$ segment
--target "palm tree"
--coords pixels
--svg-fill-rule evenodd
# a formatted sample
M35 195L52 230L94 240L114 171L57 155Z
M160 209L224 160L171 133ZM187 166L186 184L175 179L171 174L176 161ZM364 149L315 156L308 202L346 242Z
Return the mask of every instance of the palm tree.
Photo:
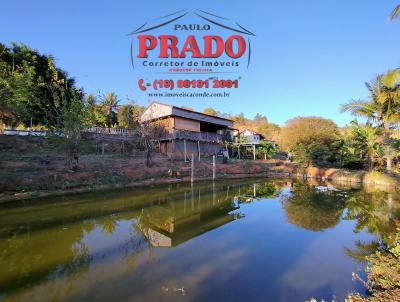
M399 68L394 70L389 70L386 74L377 76L375 80L370 83L365 83L370 93L370 98L366 101L352 101L346 104L342 105L342 112L350 112L354 115L364 117L370 122L374 122L379 127L383 128L383 144L385 148L385 155L387 166L387 172L391 174L393 152L391 135L392 133L391 129L395 126L399 125L400 121L400 86L399 82L400 76L400 72Z
M378 151L379 147L378 139L379 131L378 133L379 128L374 128L369 125L367 125L361 129L361 133L365 139L364 143L367 155L368 162L369 164L370 170L372 170L374 165L374 160L377 156Z
M380 146L379 139L381 135L380 127L373 127L369 124L365 125L359 125L357 121L353 121L348 129L349 136L348 138L349 144L346 149L351 149L347 151L354 151L358 152L359 156L366 159L368 163L369 169L372 170L374 163L375 158L379 157Z
M390 20L393 21L400 17L400 5L398 5L398 7L397 5L391 13L389 17Z
M103 96L101 104L103 112L106 114L107 118L107 124L110 128L113 124L113 119L115 119L115 112L118 108L118 105L119 101L117 95L114 93L108 93Z
M97 102L96 98L94 94L91 93L87 95L86 99L89 106L89 107L93 108L95 107Z

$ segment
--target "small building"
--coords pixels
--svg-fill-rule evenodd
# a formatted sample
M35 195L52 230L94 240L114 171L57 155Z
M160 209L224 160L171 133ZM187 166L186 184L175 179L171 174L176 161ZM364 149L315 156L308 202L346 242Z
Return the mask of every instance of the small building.
M266 138L261 134L256 132L248 129L246 129L244 130L239 132L237 137L237 141L239 144L239 142L251 144L259 144Z
M268 142L272 144L276 147L277 146L276 142L266 138L265 136L259 133L252 130L247 129L240 131L236 131L234 137L234 141L237 148L237 156L240 160L242 150L244 155L248 153L248 149L251 149L253 154L253 160L256 160L256 149L260 147L262 143ZM264 160L267 158L264 154Z
M174 106L157 102L152 102L141 115L141 123L156 123L163 128L164 132L161 136L157 138L158 144L158 151L171 157L178 158L190 157L192 153L196 157L219 154L226 149L225 144L226 141L231 141L233 137L232 132L233 121L229 119L205 114Z

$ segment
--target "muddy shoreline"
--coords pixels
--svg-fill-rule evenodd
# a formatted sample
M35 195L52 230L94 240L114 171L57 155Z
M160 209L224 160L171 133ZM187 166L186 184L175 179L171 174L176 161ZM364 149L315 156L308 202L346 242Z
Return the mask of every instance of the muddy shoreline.
M321 168L311 167L301 172L297 171L296 167L292 166L293 171L285 171L285 169L272 170L267 172L255 173L242 171L230 174L218 172L215 180L218 181L232 179L265 178L274 178L313 181L316 185L320 182L327 182L333 185L348 186L356 188L364 186L372 187L386 191L400 191L400 182L395 178L380 174L379 177L369 175L367 171L350 171L341 169ZM49 189L17 192L8 192L0 193L0 203L6 203L14 201L41 198L41 197L60 196L92 192L106 190L141 187L149 187L157 185L161 185L179 183L191 183L191 176L183 176L181 177L154 177L146 179L139 179L129 182L96 184L92 185L88 185L76 183L74 187L63 189L61 188L53 190ZM212 181L211 172L209 176L196 176L193 182ZM278 167L285 167L285 163L274 163ZM183 173L178 171L178 175Z

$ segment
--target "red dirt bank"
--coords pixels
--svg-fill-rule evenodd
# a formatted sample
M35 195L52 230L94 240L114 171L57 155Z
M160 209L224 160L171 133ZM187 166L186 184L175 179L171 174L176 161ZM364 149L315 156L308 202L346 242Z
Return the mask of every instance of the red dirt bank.
M63 149L55 143L43 138L27 137L6 137L0 134L0 201L23 199L47 195L56 195L110 188L190 181L190 164L182 161L172 161L165 157L158 154L154 155L152 167L146 167L144 155L139 152L121 155L119 146L108 146L108 154L102 156L95 153L93 142L86 142L82 149L83 154L80 158L79 168L77 172L68 171L62 151ZM382 182L382 178L373 178L367 179L367 173L362 171L354 172L335 169L313 168L301 170L293 163L274 160L268 161L232 160L227 164L217 163L216 178L220 179L254 177L271 177L288 178L292 177L311 178L359 183L377 183ZM210 158L195 162L195 181L212 179L212 166ZM396 181L392 186L398 186Z

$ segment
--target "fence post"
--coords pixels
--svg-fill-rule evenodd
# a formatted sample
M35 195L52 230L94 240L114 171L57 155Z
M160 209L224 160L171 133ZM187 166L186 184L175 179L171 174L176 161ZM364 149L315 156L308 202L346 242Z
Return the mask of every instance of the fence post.
M201 154L200 145L200 141L198 141L198 159L200 162L201 158Z
M184 144L184 161L186 164L187 160L187 152L186 143L186 139L183 140Z
M256 148L254 143L253 146L253 160L256 160Z
M194 181L194 156L192 152L191 157L191 183L195 182Z
M213 180L215 180L216 172L216 157L217 156L213 155Z

